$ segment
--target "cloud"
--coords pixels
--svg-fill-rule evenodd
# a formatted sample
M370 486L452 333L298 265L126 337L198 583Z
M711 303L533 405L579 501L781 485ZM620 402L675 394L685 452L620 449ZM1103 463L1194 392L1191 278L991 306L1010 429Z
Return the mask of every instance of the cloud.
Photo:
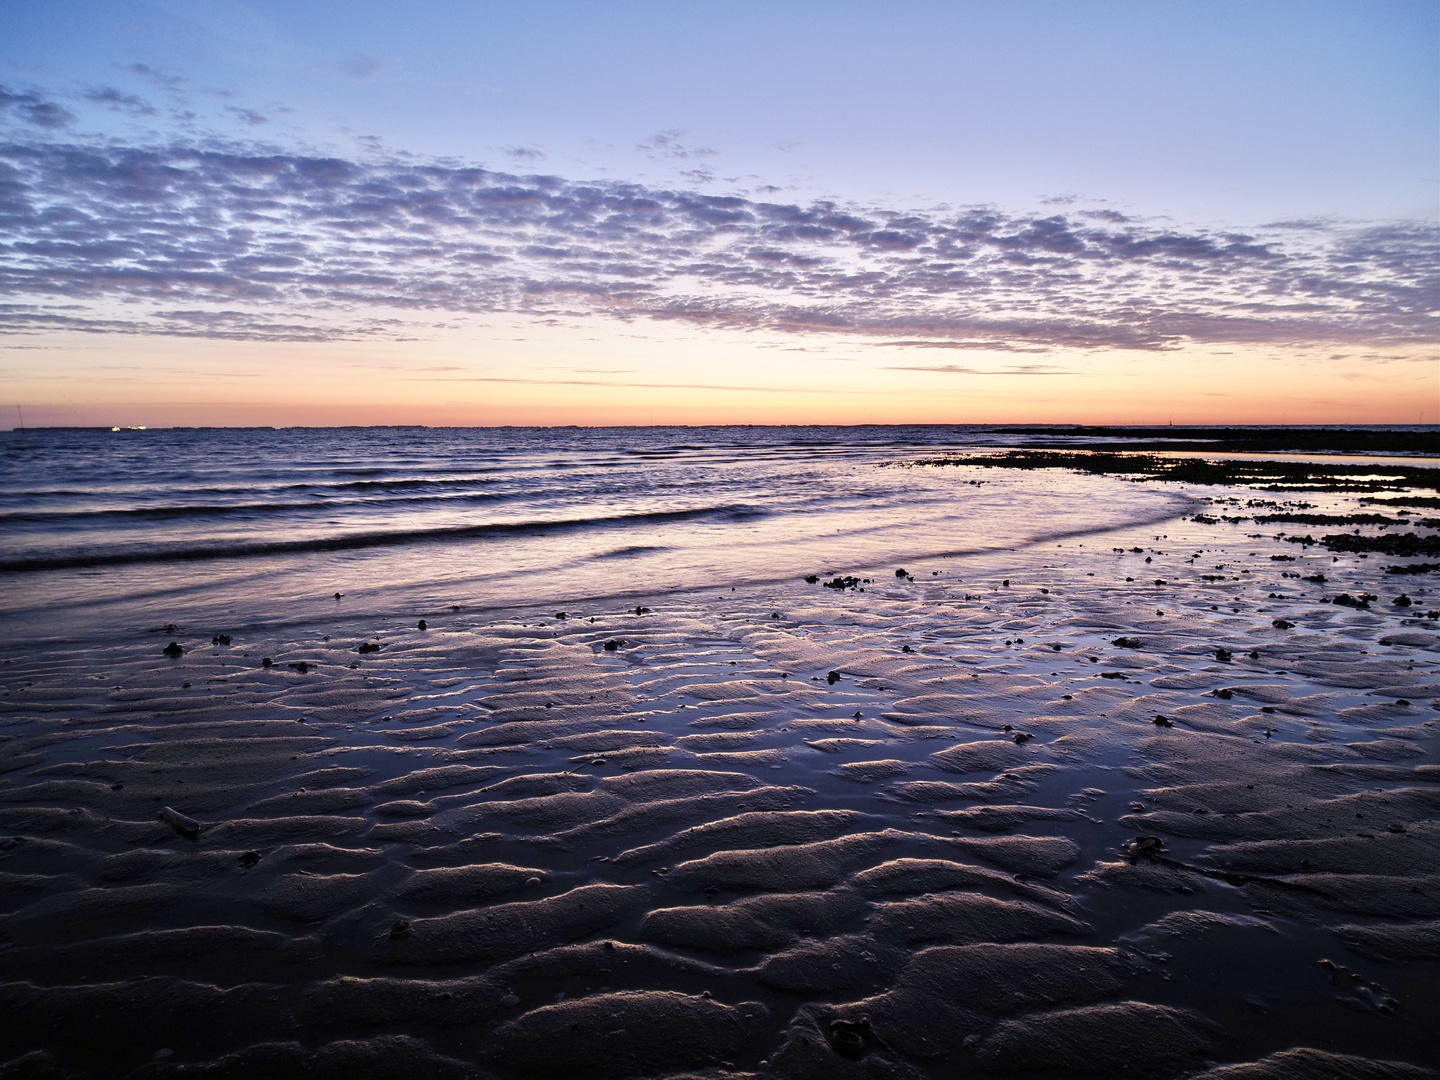
M1078 213L1080 217L1116 224L1124 224L1132 219L1120 212L1108 209L1092 210L1083 210Z
M176 90L188 81L180 76L166 73L147 64L138 62L127 65L122 69L149 81L155 85L168 90Z
M862 394L870 391L829 387L803 386L780 387L776 386L655 382L616 380L550 379L522 377L478 376L440 377L421 377L415 376L406 381L495 384L518 384L544 386L578 386L635 389L690 389L720 391L756 392L780 394L814 394L818 388L833 394Z
M245 124L252 126L259 126L269 123L270 118L253 109L233 106L226 106L224 110Z
M155 115L157 111L153 105L137 95L125 93L113 87L106 86L88 88L82 95L86 100L106 106L113 111L129 112L138 115Z
M898 340L875 343L881 345L891 347L935 349L953 349L983 351L1025 352L1030 353L1047 351L1042 347L1035 346L1029 347L1001 340L971 340L961 341L939 340Z
M14 91L0 84L0 116L13 115L19 117L25 123L44 129L57 129L65 127L74 122L76 116L62 106L46 99L34 91Z
M540 148L521 146L508 146L502 148L502 152L513 160L520 161L537 161L545 159L547 155Z
M433 333L435 321L505 313L560 321L595 316L789 336L839 338L896 348L1039 352L1057 349L1165 350L1187 343L1301 344L1386 350L1433 341L1440 282L1440 233L1429 223L1271 225L1248 232L1158 225L1106 213L1014 213L988 206L926 212L820 201L804 204L610 180L581 181L380 153L361 159L210 142L152 146L14 133L0 148L0 332L47 330L308 341ZM23 110L44 100L8 92L3 107Z
M674 159L684 159L714 156L718 152L713 149L702 147L688 147L680 141L686 133L680 129L671 129L654 135L647 140L637 145L635 150L646 154L653 159L665 158Z
M976 369L957 365L911 366L889 366L883 370L931 372L954 374L987 376L1076 374L1076 372L1065 370L1053 365L1033 364L998 370Z
M342 61L340 65L341 72L348 77L360 81L367 81L375 76L383 67L382 62L372 57L366 56L355 56Z
M21 305L0 304L0 333L18 333L46 331L65 331L104 334L149 335L211 339L282 342L319 342L380 337L390 340L410 340L405 323L396 319L357 319L338 325L332 320L320 323L303 315L293 315L287 320L274 314L245 310L158 310L145 317L108 318L69 310L34 310Z

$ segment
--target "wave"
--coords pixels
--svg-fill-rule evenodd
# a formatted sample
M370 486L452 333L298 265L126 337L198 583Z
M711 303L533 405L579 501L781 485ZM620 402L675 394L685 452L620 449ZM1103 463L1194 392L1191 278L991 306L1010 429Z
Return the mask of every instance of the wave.
M768 516L770 512L753 506L733 504L671 511L655 511L584 518L488 524L352 534L297 540L214 544L198 546L122 551L74 552L62 554L0 559L0 573L18 573L137 564L242 558L288 554L353 550L428 542L483 538L487 536L539 535L576 530L695 521L748 521Z
M380 480L353 480L341 482L308 482L286 485L287 490L322 492L329 491L405 491L462 487L502 482L497 477L478 476L451 476L434 478L416 477L396 477Z
M195 497L219 497L251 494L267 489L277 494L307 494L316 499L339 494L400 493L434 491L436 498L445 497L441 493L451 489L469 489L495 486L514 479L501 476L469 476L438 479L413 478L378 481L325 482L311 481L282 484L267 483L198 486L166 489L170 496L182 493ZM0 504L8 503L13 507L61 499L92 499L114 494L114 487L107 486L102 476L94 488L78 488L12 487L7 489ZM0 516L0 522L11 519L44 517L54 514L82 514L88 511L55 511L15 508ZM197 507L204 510L222 511L232 507L263 509L272 505L295 506L304 504L256 504L214 503ZM141 507L132 508L134 512L189 510L189 506L151 508Z
M625 558L662 551L671 549L665 545L631 545L594 555L593 559Z
M318 499L302 502L277 502L183 505L103 509L95 510L14 511L0 514L0 526L12 524L60 524L76 527L103 525L108 522L171 521L185 519L214 519L238 516L251 517L274 513L308 513L360 508L386 509L413 504L450 505L504 501L514 497L499 493L472 493L460 495L425 495L386 499Z

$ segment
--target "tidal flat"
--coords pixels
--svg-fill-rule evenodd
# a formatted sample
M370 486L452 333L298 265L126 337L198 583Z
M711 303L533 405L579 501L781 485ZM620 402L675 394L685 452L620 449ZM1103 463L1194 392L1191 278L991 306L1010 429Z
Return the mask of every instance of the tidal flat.
M814 1077L1097 1076L1249 1080L1434 1077L1440 1051L1440 592L1429 552L1434 487L1406 472L1385 486L1168 483L1164 515L982 550L850 564L820 550L803 573L733 583L712 570L692 585L544 603L416 602L350 612L319 576L312 587L333 605L223 624L196 605L172 622L28 637L12 613L0 651L0 1077ZM963 460L896 471L960 489L1006 470ZM1123 481L1065 474L1071 500ZM1411 558L1384 539L1404 532L1424 541ZM252 612L293 603L252 596ZM1348 519L1318 527L1282 515Z

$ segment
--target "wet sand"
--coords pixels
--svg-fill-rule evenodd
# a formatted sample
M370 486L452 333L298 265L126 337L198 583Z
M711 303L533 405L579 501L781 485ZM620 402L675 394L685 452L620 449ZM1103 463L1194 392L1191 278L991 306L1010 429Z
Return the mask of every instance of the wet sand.
M0 1076L727 1076L824 1077L1085 1076L1246 1078L1413 1078L1440 1063L1440 620L1436 573L1386 575L1397 559L1288 542L1241 505L1255 490L1210 488L1208 515L1011 551L879 567L815 566L818 581L704 590L557 610L439 610L294 625L255 636L187 624L125 640L5 646L0 757ZM1304 498L1327 512L1376 510L1335 493ZM1327 601L1375 594L1364 608Z

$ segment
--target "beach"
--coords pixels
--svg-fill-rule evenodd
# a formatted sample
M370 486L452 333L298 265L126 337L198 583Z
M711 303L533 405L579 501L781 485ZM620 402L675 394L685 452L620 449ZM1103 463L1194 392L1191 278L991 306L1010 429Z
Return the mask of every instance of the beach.
M44 484L11 499L0 622L0 1062L0 1076L893 1077L1420 1078L1440 1067L1440 519L1433 459L1282 458L1291 474L1159 479L1006 457L1016 447L1084 445L954 430L845 438L824 433L484 436L463 469L440 436L388 434L302 476L240 474L294 450L201 435L107 451L93 432L47 451L43 432L10 448ZM117 475L145 476L162 464L174 473L108 504ZM345 502L339 484L369 484L410 503ZM205 472L205 461L238 471L227 487ZM332 449L349 435L306 436Z

